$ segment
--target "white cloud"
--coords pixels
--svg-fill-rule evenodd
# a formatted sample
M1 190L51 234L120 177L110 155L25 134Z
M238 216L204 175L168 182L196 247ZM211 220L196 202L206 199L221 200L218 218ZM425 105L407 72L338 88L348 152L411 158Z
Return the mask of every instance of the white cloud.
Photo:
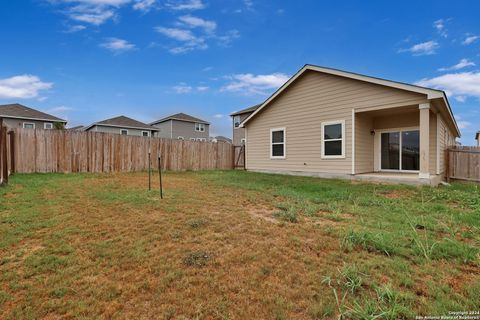
M167 2L166 6L171 9L174 10L198 10L203 9L205 8L205 4L200 0L185 0L183 1L171 1Z
M234 29L235 30L231 30L222 35L217 36L215 37L220 45L228 47L232 42L233 40L238 38L240 37L240 33L239 31Z
M224 117L226 115L220 114L215 114L214 117L215 118L219 119Z
M73 108L64 106L59 106L47 110L47 112L52 113L60 113L69 111L74 110Z
M135 45L123 39L115 38L107 38L105 42L99 45L102 47L111 51L115 53L120 53L136 49Z
M109 19L113 19L116 15L114 10L104 6L90 6L80 5L71 8L68 15L71 19L77 21L94 25L100 25L104 23Z
M198 86L196 87L197 91L202 92L208 91L209 89L209 87L207 86Z
M480 72L464 72L460 73L451 73L428 79L422 79L415 84L422 86L429 87L437 89L444 90L448 96L450 96L458 100L466 99L466 97L471 97L480 98Z
M213 33L217 27L217 25L215 21L204 20L204 19L190 15L180 16L179 19L181 22L189 27L194 28L202 28L208 33Z
M210 66L209 66L204 68L201 70L204 72L206 72L210 71L214 68Z
M69 33L73 33L81 31L85 29L86 29L86 27L82 25L71 25L73 26L69 26L67 30L64 32Z
M407 49L402 49L398 51L401 52L410 52L414 55L418 56L423 55L431 55L436 53L435 50L439 48L439 46L438 42L432 40L425 42L416 44L411 47Z
M202 37L198 37L189 30L174 28L156 27L155 30L160 33L170 38L182 43L182 45L174 47L169 50L171 53L178 54L187 52L196 49L205 49L209 46L205 43L205 39Z
M29 99L37 97L40 91L49 89L54 85L51 83L41 81L39 77L32 75L20 75L9 78L4 79L0 79L0 99Z
M448 36L447 30L446 30L445 26L446 20L442 19L440 19L435 21L434 21L433 25L434 27L437 31L442 37L447 38Z
M461 130L468 128L471 124L470 122L462 120L458 121L457 122L458 128Z
M468 45L472 44L478 40L479 38L480 40L480 36L474 35L467 35L465 39L462 43L464 45Z
M145 12L147 12L151 10L156 3L156 0L136 0L134 4L133 5L133 9L138 10Z
M276 89L285 83L289 78L286 74L281 73L277 73L265 75L256 75L248 73L250 74L238 74L226 77L232 81L221 88L221 91L238 92L249 95L252 94L257 94L264 95L273 89Z
M192 87L183 83L182 83L178 85L173 87L173 90L178 94L183 94L190 93L192 91Z
M468 59L463 58L463 59L460 60L460 62L450 67L444 67L437 70L439 71L443 71L458 70L471 66L475 66L476 64Z

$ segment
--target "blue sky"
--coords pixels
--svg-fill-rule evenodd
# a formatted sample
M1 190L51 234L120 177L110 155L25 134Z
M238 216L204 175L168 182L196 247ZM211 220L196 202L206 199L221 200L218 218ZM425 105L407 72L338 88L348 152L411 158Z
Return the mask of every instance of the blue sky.
M18 102L68 119L69 125L86 124L122 114L147 122L181 111L203 118L212 123L211 134L232 136L229 113L262 101L307 62L404 82L414 83L446 90L463 135L461 142L472 145L474 132L480 128L480 1L341 1L178 0L17 0L0 2L0 104Z

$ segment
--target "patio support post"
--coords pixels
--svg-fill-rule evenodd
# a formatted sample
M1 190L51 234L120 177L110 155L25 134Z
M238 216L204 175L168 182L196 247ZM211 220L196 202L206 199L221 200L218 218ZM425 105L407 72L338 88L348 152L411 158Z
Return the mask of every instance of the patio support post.
M430 179L429 156L429 147L430 109L430 103L419 104L420 122L420 166L419 179Z

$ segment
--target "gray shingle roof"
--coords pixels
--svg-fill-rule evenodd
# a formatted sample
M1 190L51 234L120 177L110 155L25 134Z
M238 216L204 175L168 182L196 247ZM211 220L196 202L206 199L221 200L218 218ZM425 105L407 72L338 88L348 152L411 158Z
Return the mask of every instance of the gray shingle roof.
M83 130L84 126L80 125L79 126L75 126L70 128L65 129L67 130L74 131L79 131Z
M190 122L201 123L208 124L210 123L206 121L189 115L184 113L179 113L172 115L150 123L152 125L164 122L170 120L176 120Z
M91 125L86 127L84 130L87 130L92 127L96 125L101 125L117 127L126 128L144 129L149 130L159 130L149 125L133 119L122 115L123 116L120 116L108 119L98 122L94 123Z
M8 104L4 105L0 105L0 117L11 118L17 118L33 120L40 120L58 122L66 123L67 121L51 115L31 108L25 106L20 104Z
M262 105L261 104L257 104L257 105L252 106L230 114L230 116L233 116L242 114L246 113L253 112L258 108Z

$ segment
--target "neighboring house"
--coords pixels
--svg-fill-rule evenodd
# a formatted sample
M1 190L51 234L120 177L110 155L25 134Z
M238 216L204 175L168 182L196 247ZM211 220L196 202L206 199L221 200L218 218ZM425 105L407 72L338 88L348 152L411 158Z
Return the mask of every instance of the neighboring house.
M211 138L211 141L217 143L230 143L231 145L232 141L230 138L223 136L218 136Z
M46 129L64 128L67 122L67 121L48 114L25 106L20 104L8 104L6 105L0 105L0 119L2 119L5 126L12 128Z
M477 140L477 146L480 147L480 131L479 131L477 132L476 133L475 139Z
M455 138L461 136L445 93L441 91L323 67L306 65L291 78L252 113L240 126L246 129L246 170L307 175L375 180L385 180L410 183L437 184L443 179L445 169L444 152L447 147L455 144Z
M94 123L88 126L83 129L85 131L89 131L120 134L122 135L141 136L148 137L153 136L153 134L157 129L149 125L125 116L121 116L113 118Z
M232 117L233 123L233 144L236 145L244 145L246 140L245 133L245 129L239 125L252 114L261 104L259 104L236 112L235 112L229 115Z
M200 119L183 113L178 113L150 123L150 125L154 127L158 130L156 136L163 138L167 138L184 140L199 141L209 141L209 128L210 124L206 121Z
M76 126L69 128L66 129L69 131L83 131L85 127L81 125L77 126Z

